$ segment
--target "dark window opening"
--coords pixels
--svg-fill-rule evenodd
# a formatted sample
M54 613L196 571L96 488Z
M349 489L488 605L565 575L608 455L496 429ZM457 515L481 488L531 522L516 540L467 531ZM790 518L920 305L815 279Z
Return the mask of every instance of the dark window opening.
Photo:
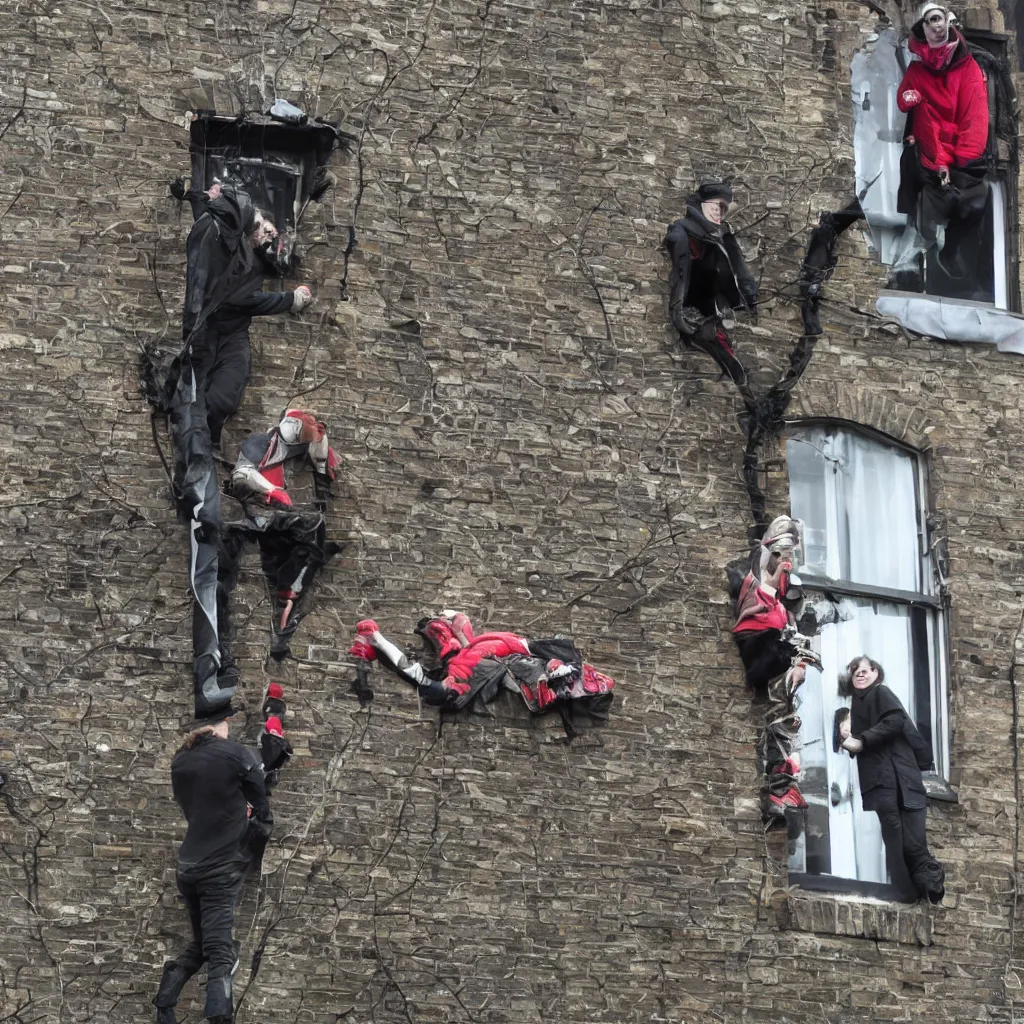
M306 203L317 195L324 182L324 169L337 142L349 138L326 122L314 121L292 125L264 119L220 117L211 112L199 112L191 126L192 184L207 189L216 181L236 183L248 193L256 206L268 211L281 235L294 236Z

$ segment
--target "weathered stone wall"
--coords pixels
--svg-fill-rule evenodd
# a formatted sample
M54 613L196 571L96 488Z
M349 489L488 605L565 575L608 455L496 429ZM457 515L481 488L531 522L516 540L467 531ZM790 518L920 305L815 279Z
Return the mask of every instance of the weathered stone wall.
M793 284L808 226L851 194L853 171L847 67L877 20L867 4L602 2L411 2L17 0L0 11L0 182L2 466L0 573L9 632L0 652L7 687L0 739L4 803L0 1019L49 1022L145 1020L161 964L186 932L173 881L173 845L183 830L168 788L168 765L191 706L185 532L175 521L137 380L139 346L177 331L189 213L167 196L166 182L189 169L184 117L204 87L221 110L260 107L276 94L343 122L361 140L356 155L334 159L340 186L307 222L305 273L319 299L303 316L255 325L253 381L224 448L273 421L294 396L326 416L346 464L330 524L351 546L328 570L283 672L296 754L274 799L278 824L260 885L248 889L237 926L247 952L264 951L236 977L244 1022L762 1022L1009 1020L1018 810L1010 674L1023 599L1021 359L901 335L868 314L882 277L855 231L843 243L817 354L797 390L793 413L848 416L924 447L951 554L953 763L961 802L929 811L932 845L949 870L945 907L898 909L786 892L781 848L764 840L756 798L755 725L730 637L722 565L745 548L749 511L739 475L742 440L736 391L702 355L677 352L667 325L667 263L658 243L699 174L735 174L743 239L767 296L758 324L737 333L761 389L779 376L800 328ZM491 718L444 723L392 679L378 679L374 704L358 708L344 654L355 621L370 614L397 638L427 609L463 607L480 625L571 633L620 687L611 727L571 741L507 702ZM254 553L238 593L244 695L255 719L264 685L268 606ZM785 471L767 474L771 510L787 506ZM199 990L190 986L181 1009L200 1013ZM359 242L346 270L342 256L352 226Z

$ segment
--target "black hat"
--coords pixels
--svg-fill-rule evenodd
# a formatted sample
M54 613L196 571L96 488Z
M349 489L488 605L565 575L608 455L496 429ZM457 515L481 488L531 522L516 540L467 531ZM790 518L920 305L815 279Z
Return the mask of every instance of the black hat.
M725 182L710 180L704 180L699 186L697 194L702 202L708 202L717 199L725 200L728 204L733 202L733 191L730 185Z
M237 714L244 713L245 709L242 705L235 704L230 701L196 712L191 728L215 725L232 717Z

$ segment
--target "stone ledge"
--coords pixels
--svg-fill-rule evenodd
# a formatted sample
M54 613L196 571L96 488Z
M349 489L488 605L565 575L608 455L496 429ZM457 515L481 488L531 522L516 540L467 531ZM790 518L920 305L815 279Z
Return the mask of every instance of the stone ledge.
M933 945L933 922L929 909L923 906L893 904L871 897L791 891L779 891L774 902L778 923L783 930L802 931L828 935L849 936L921 946Z

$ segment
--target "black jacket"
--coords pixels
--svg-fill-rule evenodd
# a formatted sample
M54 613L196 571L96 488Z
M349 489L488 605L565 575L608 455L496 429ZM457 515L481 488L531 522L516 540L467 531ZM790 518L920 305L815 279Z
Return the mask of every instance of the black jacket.
M929 768L932 762L931 750L894 693L883 684L878 683L865 690L854 690L851 708L851 735L864 743L864 748L856 757L864 810L889 810L899 808L897 794L902 792L903 806L908 809L922 809L926 807L926 795L922 778L922 768Z
M250 294L258 288L262 275L246 236L252 229L255 212L249 196L242 191L225 190L217 199L205 202L205 207L193 225L186 244L187 264L185 301L182 320L183 337L186 341L196 334L219 307L236 296Z
M748 268L736 239L727 224L714 225L702 215L699 196L688 197L686 215L669 226L664 242L673 262L670 283L670 309L674 325L685 334L693 334L701 318L717 316L724 308L745 308L752 312L756 309L758 289L757 281Z
M256 752L238 743L220 738L208 732L201 732L189 738L173 759L171 773L174 798L181 807L188 822L186 837L178 852L178 873L246 866L250 859L249 845L252 839L247 805L253 805L252 821L266 825L271 819L263 772Z
M261 290L265 267L246 237L253 225L254 209L247 193L225 189L217 199L208 202L201 193L197 199L190 192L195 220L187 242L186 296L182 322L183 338L199 348L212 342L205 337L204 326L220 338L248 329L253 316L276 315L292 310L293 292L268 293Z

